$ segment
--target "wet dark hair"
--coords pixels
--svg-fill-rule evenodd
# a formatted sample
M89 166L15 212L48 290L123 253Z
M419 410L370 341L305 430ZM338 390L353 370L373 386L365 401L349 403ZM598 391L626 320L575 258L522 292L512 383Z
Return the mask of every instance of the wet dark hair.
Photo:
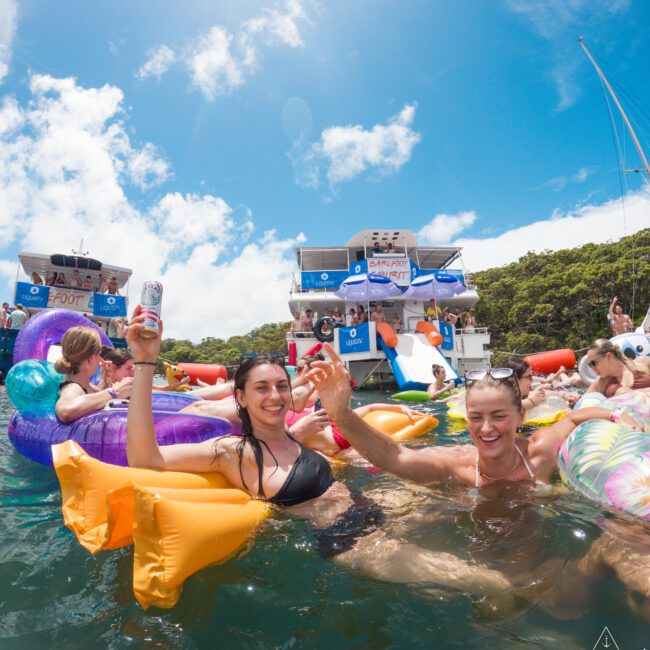
M494 388L501 390L505 390L510 394L513 405L520 411L522 407L522 399L518 384L516 380L516 375L511 376L503 379L495 379L488 373L484 378L478 381L468 382L466 393L466 405L471 394L477 390L484 390Z
M526 372L531 369L530 365L522 359L512 358L503 363L503 367L510 368L514 371L515 377L520 380Z
M239 460L239 470L242 483L247 490L248 488L242 472L243 455L246 444L251 446L258 471L258 497L266 498L263 487L263 456L262 443L276 462L276 471L279 465L277 460L265 441L256 438L248 410L240 404L236 394L238 390L244 390L250 375L254 368L264 365L269 365L281 367L290 385L291 380L285 366L283 357L265 354L261 354L254 357L243 359L234 374L234 385L233 390L237 413L242 423L242 431L236 450ZM215 441L215 461L218 456L217 446L220 438Z
M123 348L117 349L106 345L102 345L100 355L104 360L109 361L115 366L119 368L133 358L133 357L127 348Z

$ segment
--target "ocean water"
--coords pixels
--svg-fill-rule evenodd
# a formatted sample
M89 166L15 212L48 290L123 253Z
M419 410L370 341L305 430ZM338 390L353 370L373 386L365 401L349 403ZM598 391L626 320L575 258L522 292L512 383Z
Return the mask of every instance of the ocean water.
M499 488L488 494L453 487L417 488L365 467L347 466L337 471L337 477L348 485L390 500L390 538L431 559L452 555L472 566L481 566L502 572L516 586L506 599L443 589L425 576L419 584L382 581L324 559L316 552L313 533L307 523L280 516L265 523L249 553L218 566L208 567L188 579L178 605L173 610L141 609L131 591L132 550L128 548L89 555L62 524L60 491L54 471L19 456L3 433L0 437L0 648L474 648L606 648L612 637L620 649L650 647L650 613L650 605L611 573L578 570L606 539L606 552L626 561L635 556L626 550L628 530L650 541L650 530L607 513L561 488L552 496L538 497L519 487ZM470 438L439 413L440 426L414 445L454 444ZM0 426L4 433L12 410L3 387L0 391ZM388 392L357 392L356 404L390 400ZM597 643L606 625L611 637Z

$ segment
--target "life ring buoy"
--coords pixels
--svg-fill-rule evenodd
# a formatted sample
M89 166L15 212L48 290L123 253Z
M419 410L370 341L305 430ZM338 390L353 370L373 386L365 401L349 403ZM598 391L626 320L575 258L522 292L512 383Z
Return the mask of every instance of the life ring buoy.
M320 318L315 324L313 329L315 338L321 342L332 342L334 339L334 332L335 322L333 318L325 316ZM330 328L330 332L327 334L323 333L323 328L325 324L328 324Z

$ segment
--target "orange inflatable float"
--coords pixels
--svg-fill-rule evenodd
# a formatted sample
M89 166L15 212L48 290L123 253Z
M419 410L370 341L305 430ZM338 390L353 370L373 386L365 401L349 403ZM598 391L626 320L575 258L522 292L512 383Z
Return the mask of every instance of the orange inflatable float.
M216 364L186 363L175 364L184 371L190 377L190 384L194 386L198 385L198 379L207 384L214 385L221 379L225 382L228 378L225 366Z
M525 356L524 360L531 368L535 374L547 374L556 372L562 365L566 369L572 369L576 364L576 360L575 353L570 349L559 349Z

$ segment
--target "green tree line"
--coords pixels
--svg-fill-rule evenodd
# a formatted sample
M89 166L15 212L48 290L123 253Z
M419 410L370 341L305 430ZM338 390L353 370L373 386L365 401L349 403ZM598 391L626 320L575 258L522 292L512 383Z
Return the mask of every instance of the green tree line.
M612 298L617 295L624 312L633 316L635 325L640 324L650 303L650 228L614 243L590 244L578 248L553 252L529 253L515 263L472 274L471 283L477 286L480 297L475 309L479 325L489 327L491 332L491 349L496 352L494 362L499 363L500 351L524 354L566 347L578 350L588 346L595 338L612 336L605 316ZM242 354L258 352L286 352L286 335L290 322L263 324L246 334L225 339L209 337L196 344L188 340L164 339L160 357L175 362L215 363L230 366L238 365Z
M617 296L624 312L632 315L636 327L641 323L650 303L650 228L612 243L588 244L578 248L553 252L529 253L514 263L473 274L470 281L477 286L480 298L475 308L478 323L491 329L491 350L524 354L560 348L582 349L599 337L611 338L611 332L606 316L612 297ZM496 355L494 361L498 362L500 357Z

